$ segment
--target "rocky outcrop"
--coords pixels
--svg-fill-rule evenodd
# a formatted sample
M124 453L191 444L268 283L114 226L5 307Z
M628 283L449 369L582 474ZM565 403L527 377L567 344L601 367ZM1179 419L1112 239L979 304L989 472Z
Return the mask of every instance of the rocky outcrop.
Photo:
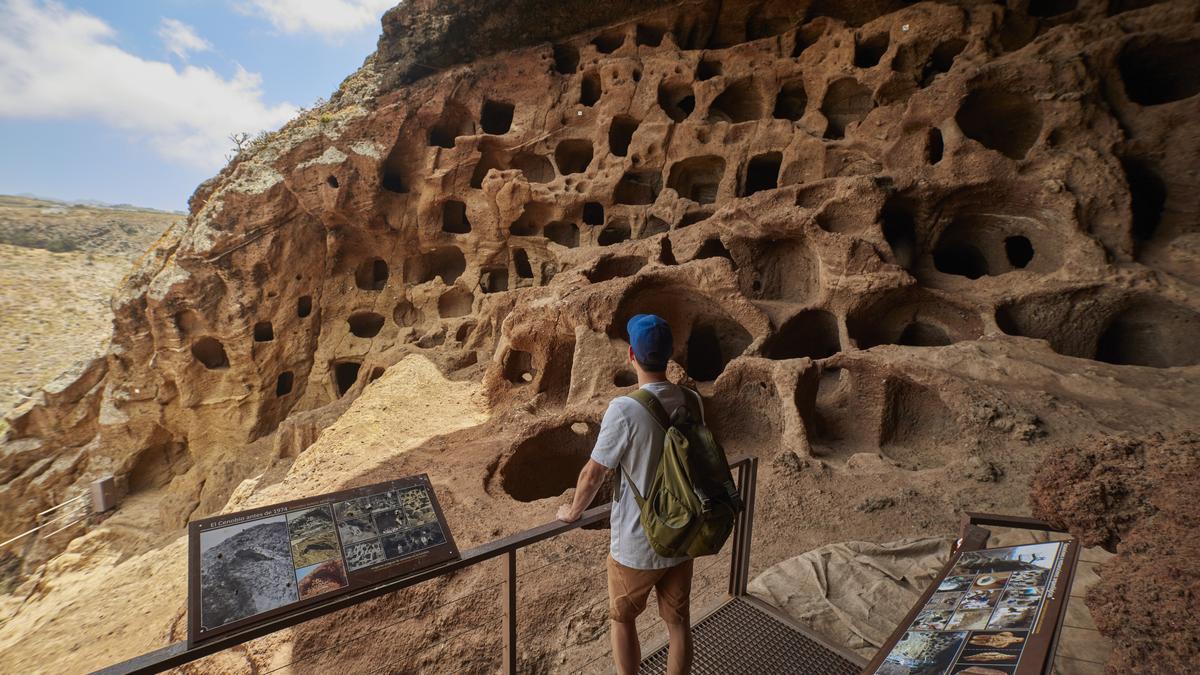
M1086 602L1099 630L1114 641L1115 647L1107 667L1113 672L1184 672L1200 659L1200 619L1194 610L1200 600L1200 545L1193 533L1200 521L1200 506L1195 498L1195 487L1200 479L1200 435L1190 432L1166 437L1157 433L1141 439L1128 436L1095 438L1083 445L1054 452L1032 482L1031 500L1035 514L1070 532L1085 546L1102 546L1118 555L1101 567L1101 580L1087 593Z
M1046 442L1075 440L1086 432L1186 428L1197 412L1200 312L1197 264L1199 96L1192 61L1200 39L1194 3L1178 0L1137 8L1096 0L1060 3L712 2L669 4L634 15L623 3L566 3L526 15L456 2L407 4L387 15L381 49L324 105L251 148L193 196L188 226L159 242L117 295L113 348L69 396L16 411L3 447L2 537L99 474L112 472L132 494L156 494L164 530L221 509L239 482L297 454L364 389L407 354L423 353L454 378L482 380L497 420L459 461L472 472L459 486L474 515L531 525L549 516L544 502L569 488L605 402L635 384L625 359L624 320L637 312L656 311L671 321L677 342L670 377L699 386L712 424L731 451L774 458L763 484L763 533L806 514L808 546L879 535L880 510L893 509L915 528L952 525L957 508L1023 508L1024 482ZM767 556L791 557L798 541L766 538ZM48 541L26 551L27 567L62 545Z

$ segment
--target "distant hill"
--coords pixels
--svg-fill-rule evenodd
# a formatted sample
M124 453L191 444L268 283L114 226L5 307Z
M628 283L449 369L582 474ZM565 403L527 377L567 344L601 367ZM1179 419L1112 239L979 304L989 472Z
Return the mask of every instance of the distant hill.
M0 196L0 243L27 248L36 248L56 252L76 251L119 256L139 254L147 249L171 223L184 220L185 214L148 209L127 205L57 201L26 196Z
M109 340L112 315L108 302L116 285L128 273L134 261L155 242L172 223L183 222L185 215L135 207L69 203L24 196L0 196L0 315L0 415L24 401L40 387L77 362L101 355Z

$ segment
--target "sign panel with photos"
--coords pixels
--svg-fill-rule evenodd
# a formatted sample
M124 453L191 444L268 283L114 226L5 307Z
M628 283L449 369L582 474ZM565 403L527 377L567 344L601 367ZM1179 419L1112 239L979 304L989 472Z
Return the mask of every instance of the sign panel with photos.
M919 611L896 643L883 646L887 654L873 672L879 675L1020 675L1042 672L1069 594L1069 584L1076 554L1074 541L1064 541L961 552L933 590L927 592Z
M189 525L189 564L188 641L191 646L210 638L355 589L457 558L459 554L427 476L422 475L379 484L196 521Z

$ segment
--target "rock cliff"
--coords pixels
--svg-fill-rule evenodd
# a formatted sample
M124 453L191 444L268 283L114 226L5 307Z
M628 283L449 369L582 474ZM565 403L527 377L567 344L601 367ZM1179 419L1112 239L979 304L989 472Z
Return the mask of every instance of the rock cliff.
M420 353L454 379L482 380L494 417L451 447L404 455L389 470L442 472L449 514L476 537L545 520L585 459L605 402L636 383L625 362L624 320L636 312L655 311L672 323L677 343L669 376L700 388L713 426L731 452L766 458L759 548L765 564L831 541L951 531L960 508L1026 511L1027 480L1047 443L1071 442L1092 431L1179 430L1194 426L1200 398L1200 95L1197 3L1076 0L944 3L696 0L677 4L526 2L409 2L387 13L379 49L330 99L245 152L193 195L187 225L156 245L114 298L114 334L108 355L13 413L0 453L0 539L102 474L115 474L128 495L153 495L163 533L224 508L239 483L290 462L394 363ZM61 549L66 542L45 540L22 551L26 571ZM343 483L387 478L343 466ZM799 521L806 531L787 540L773 536Z

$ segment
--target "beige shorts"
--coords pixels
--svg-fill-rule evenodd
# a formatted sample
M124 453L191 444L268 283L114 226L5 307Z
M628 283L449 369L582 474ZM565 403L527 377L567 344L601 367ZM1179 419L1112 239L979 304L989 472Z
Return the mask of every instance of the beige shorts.
M615 561L610 555L607 559L609 605L609 616L612 621L627 623L632 622L645 610L651 587L656 590L659 612L664 621L671 624L687 623L690 619L690 596L693 572L693 561L689 560L671 568L648 570L629 568Z

